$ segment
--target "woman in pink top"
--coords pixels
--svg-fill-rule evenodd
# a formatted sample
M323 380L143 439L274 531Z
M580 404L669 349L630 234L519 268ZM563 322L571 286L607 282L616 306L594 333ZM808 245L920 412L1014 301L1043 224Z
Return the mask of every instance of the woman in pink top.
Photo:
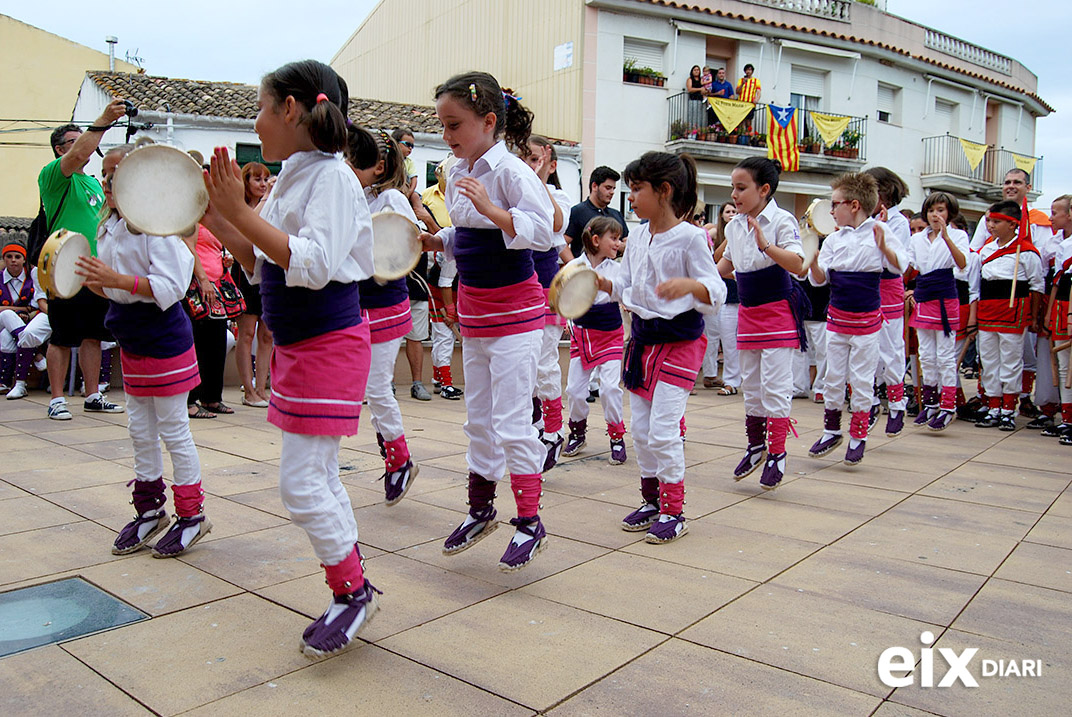
M200 371L201 384L190 391L187 400L188 411L191 418L215 418L217 414L230 414L235 412L222 402L224 365L227 350L226 343L227 322L225 317L215 318L213 312L208 317L192 320L194 345ZM196 240L192 236L186 239L194 254L195 260L194 276L205 304L212 305L220 300L217 284L224 274L223 257L223 247L217 238L203 226L199 225Z

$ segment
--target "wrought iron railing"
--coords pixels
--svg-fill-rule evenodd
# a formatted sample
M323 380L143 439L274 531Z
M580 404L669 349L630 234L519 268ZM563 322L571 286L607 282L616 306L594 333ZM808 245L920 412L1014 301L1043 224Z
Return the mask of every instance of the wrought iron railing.
M850 9L853 0L744 0L752 3L789 11L846 22L850 22Z
M668 97L669 111L668 141L683 139L758 147L766 147L769 125L768 104L757 104L754 111L731 132L727 132L719 122L713 110L705 100L691 100L687 91ZM851 117L847 127L837 141L829 146L825 146L813 124L808 111L800 111L797 122L797 141L803 154L821 154L826 156L862 160L866 158L866 117Z
M958 137L949 134L924 138L924 158L922 175L947 174L989 185L1000 185L1004 178L1005 173L1017 166L1015 157L1019 154L1003 148L988 148L982 160L973 171ZM1035 164L1031 173L1030 182L1034 191L1041 191L1043 174L1043 158L1036 158ZM1027 154L1018 156L1031 159Z

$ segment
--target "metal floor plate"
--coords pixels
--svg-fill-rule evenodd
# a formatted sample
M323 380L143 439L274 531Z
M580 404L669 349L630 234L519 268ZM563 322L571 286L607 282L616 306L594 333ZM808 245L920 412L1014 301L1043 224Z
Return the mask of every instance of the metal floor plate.
M0 593L0 658L39 646L56 643L145 619L149 616L80 578L75 577Z

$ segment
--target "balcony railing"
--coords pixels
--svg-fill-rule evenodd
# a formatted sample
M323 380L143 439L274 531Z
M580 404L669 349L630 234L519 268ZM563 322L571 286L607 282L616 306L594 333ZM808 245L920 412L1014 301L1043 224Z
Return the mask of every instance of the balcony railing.
M947 175L974 183L976 191L999 187L1003 180L1005 173L1017 166L1014 157L1014 153L1007 149L989 148L976 169L972 170L958 137L950 135L943 135L924 138L924 158L922 176L925 180L928 176L939 175ZM1043 158L1037 158L1030 180L1033 192L1040 192L1042 186Z
M745 0L746 2L823 18L846 22L850 22L850 9L853 0Z
M688 139L714 143L733 144L763 148L767 147L768 117L768 104L757 104L754 112L731 133L725 131L707 102L690 100L686 91L669 97L669 117L668 140ZM812 154L845 159L862 160L866 159L866 118L851 117L849 124L837 142L828 147L823 145L812 123L807 111L798 111L797 140L802 155Z
M925 46L941 52L1005 74L1011 74L1012 59L960 39L926 27L925 34Z

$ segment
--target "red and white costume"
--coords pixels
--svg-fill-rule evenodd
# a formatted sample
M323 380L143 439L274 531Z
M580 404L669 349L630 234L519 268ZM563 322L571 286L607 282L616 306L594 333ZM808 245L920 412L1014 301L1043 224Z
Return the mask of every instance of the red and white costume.
M888 407L891 412L905 410L904 379L906 359L904 329L904 282L902 274L906 266L899 272L884 270L880 282L880 293L881 309L884 320L879 330L878 361L875 377L877 383L885 383L887 389ZM885 239L888 245L899 247L902 252L907 249L910 235L909 221L902 213L898 205L887 210L887 231ZM872 398L877 405L878 399Z
M1062 234L1061 241L1056 248L1055 257L1055 270L1054 283L1057 288L1056 300L1053 302L1047 324L1051 332L1051 341L1058 345L1072 339L1068 318L1070 290L1072 292L1072 237L1065 238ZM1058 366L1058 387L1062 424L1072 424L1072 388L1064 388L1069 369L1071 351L1067 348L1056 353Z

